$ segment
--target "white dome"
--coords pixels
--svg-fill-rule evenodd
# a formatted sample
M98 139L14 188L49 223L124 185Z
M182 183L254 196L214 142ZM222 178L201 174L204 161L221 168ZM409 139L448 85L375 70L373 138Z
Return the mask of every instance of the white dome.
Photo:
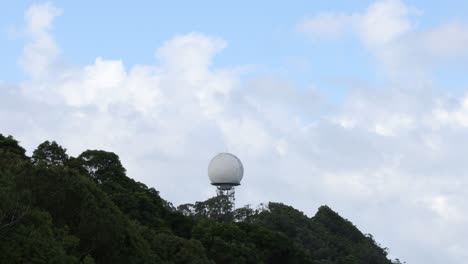
M228 153L220 153L213 158L210 163L208 167L208 175L212 185L222 185L224 184L229 185L239 185L243 177L244 168L241 162L235 155Z

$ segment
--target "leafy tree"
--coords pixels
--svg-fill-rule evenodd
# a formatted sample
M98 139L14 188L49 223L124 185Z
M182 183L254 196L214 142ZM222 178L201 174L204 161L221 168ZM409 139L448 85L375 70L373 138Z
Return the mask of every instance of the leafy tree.
M243 207L237 209L233 212L234 216L233 216L235 221L240 222L251 223L253 219L255 219L258 215L260 211L258 209L256 210L252 209L250 205L247 205Z
M233 220L233 206L228 197L223 195L219 195L221 196L216 196L209 199L203 202L196 202L193 207L195 212L195 217L206 217L222 221L228 222Z
M213 263L208 258L206 254L205 249L201 243L197 240L181 238L167 233L159 233L147 227L141 226L141 232L143 236L149 243L153 251L157 253L160 261L166 263L190 263L209 264Z
M33 206L33 197L29 180L30 176L34 174L34 168L26 158L24 149L18 145L17 141L10 137L5 138L0 133L0 254L0 263L78 263L78 259L73 254L78 242L78 238L68 234L68 230L55 227L52 222L51 214Z
M41 143L33 153L32 157L32 161L34 164L55 165L61 165L65 164L68 160L68 156L66 153L66 149L63 148L54 141L50 142L46 141Z
M18 157L25 158L26 158L25 153L26 153L25 149L20 146L19 145L17 140L15 140L12 136L4 137L1 133L0 136L0 149L3 153L7 152L18 155Z
M148 243L135 231L135 227L122 213L106 194L101 190L89 179L67 168L54 167L50 168L44 167L39 167L34 180L33 189L37 206L49 212L53 217L57 226L68 226L71 233L80 238L79 250L80 258L90 255L99 263L132 263L148 259L152 259L154 254L150 251Z
M177 211L181 213L182 215L187 216L191 216L195 215L196 212L195 211L194 205L190 203L186 203L188 204L182 204L177 207Z
M61 230L59 230L52 225L52 220L49 214L33 209L27 213L20 223L15 226L2 231L0 242L0 263L74 263L78 263L77 256L68 255L67 249L73 251L77 244L78 238L69 235Z
M108 152L101 150L88 150L79 155L78 159L83 167L91 177L98 181L99 184L107 180L126 180L125 172L126 172L125 168L122 165L118 156L112 152Z
M30 209L28 202L30 201L30 195L27 191L18 190L21 181L23 181L31 171L31 167L28 162L25 155L25 150L19 146L17 141L11 137L4 137L0 133L0 231L1 231L16 224L27 214Z
M98 150L87 150L78 157L77 161L90 177L99 183L99 187L108 195L113 202L127 217L140 223L159 230L170 230L164 218L171 214L165 209L163 200L154 188L149 188L145 185L135 181L127 177L125 169L122 165L118 156L115 153Z

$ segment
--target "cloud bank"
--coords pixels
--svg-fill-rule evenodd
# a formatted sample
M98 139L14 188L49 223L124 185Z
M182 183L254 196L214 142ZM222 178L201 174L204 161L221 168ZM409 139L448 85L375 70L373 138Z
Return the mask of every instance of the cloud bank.
M465 60L468 53L468 28L461 23L450 23L419 31L415 21L422 13L398 0L382 0L372 4L365 10L351 14L329 12L313 15L298 23L297 28L308 37L322 41L335 41L350 35L356 36L364 48L370 51L387 80L382 87L353 89L342 103L329 109L317 91L296 88L290 81L266 77L245 78L240 68L215 68L211 62L229 45L224 39L195 32L174 36L156 49L154 64L126 67L123 61L98 57L88 65L76 65L65 62L52 33L54 19L64 12L51 4L32 5L25 13L25 31L28 39L18 63L31 78L17 84L1 84L0 108L1 132L17 136L30 151L47 139L57 140L74 156L87 149L98 148L116 152L121 158L130 176L160 190L163 197L177 204L205 199L214 194L206 175L207 165L211 157L222 151L234 152L244 163L246 175L238 193L238 204L278 201L290 204L312 215L320 204L328 204L375 237L394 254L410 263L463 263L467 257L468 237L467 175L468 167L464 154L468 146L468 96L453 96L442 93L443 87L434 87L431 78L434 67L455 60Z

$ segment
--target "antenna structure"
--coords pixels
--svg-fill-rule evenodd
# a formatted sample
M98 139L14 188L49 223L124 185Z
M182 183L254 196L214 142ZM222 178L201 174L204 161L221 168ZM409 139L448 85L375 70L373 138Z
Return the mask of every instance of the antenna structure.
M239 158L232 154L228 153L219 153L211 160L208 169L208 175L212 185L217 186L217 196L226 196L231 204L233 209L235 205L235 187L240 185L240 183L243 177L244 169L242 164Z

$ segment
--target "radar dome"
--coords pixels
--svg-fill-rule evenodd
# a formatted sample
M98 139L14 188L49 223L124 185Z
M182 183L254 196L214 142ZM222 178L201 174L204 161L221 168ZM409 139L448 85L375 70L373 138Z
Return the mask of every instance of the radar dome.
M240 181L242 180L243 176L244 169L242 164L239 158L232 154L228 153L220 153L213 158L209 164L208 169L208 175L212 185L232 185L230 186L240 185Z

